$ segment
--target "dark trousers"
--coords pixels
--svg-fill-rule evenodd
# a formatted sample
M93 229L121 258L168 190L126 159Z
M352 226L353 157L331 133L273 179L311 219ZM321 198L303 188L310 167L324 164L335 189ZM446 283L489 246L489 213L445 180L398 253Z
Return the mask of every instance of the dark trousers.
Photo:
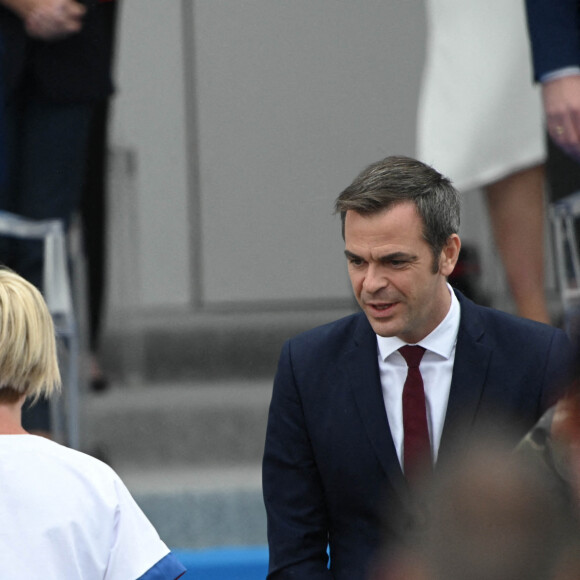
M86 104L60 104L19 94L6 107L6 130L7 176L6 183L0 189L0 209L35 219L45 219L60 218L68 225L73 215L79 208L84 175L87 135L93 106ZM41 241L28 241L3 238L0 242L0 261L14 270L42 290L43 246ZM26 429L50 431L48 405L41 400L31 411L25 410L23 414L23 423Z

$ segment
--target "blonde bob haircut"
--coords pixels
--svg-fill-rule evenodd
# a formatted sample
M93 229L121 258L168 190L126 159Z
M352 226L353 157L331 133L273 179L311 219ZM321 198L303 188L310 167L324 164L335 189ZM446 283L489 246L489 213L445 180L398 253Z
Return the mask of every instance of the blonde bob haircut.
M42 396L49 397L61 388L61 379L58 365L54 327L51 315L41 293L30 283L9 269L0 267L0 401L15 400L24 395L33 402Z

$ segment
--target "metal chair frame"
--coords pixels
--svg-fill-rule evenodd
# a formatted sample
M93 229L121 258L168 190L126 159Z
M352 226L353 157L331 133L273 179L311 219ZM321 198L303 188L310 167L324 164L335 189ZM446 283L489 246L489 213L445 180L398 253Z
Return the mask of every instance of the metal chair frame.
M556 263L556 273L563 307L564 321L567 330L571 330L570 325L578 323L578 316L580 312L580 249L576 229L580 215L580 190L551 204L550 210Z
M53 434L56 439L77 450L80 446L79 427L80 371L80 336L73 303L70 278L68 268L67 240L63 223L60 219L37 220L25 218L9 212L0 211L0 234L18 239L41 240L44 246L43 295L53 318L57 340L65 346L67 357L66 372L62 395L53 398L50 405ZM64 353L60 350L61 368Z

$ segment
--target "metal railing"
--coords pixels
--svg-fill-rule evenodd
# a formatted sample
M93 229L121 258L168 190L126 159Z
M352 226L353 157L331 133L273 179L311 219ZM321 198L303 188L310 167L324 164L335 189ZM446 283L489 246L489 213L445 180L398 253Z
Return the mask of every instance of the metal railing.
M57 340L65 345L66 353L66 373L62 394L51 401L51 412L52 428L55 439L77 450L80 446L79 423L80 336L73 303L68 264L66 235L62 221L58 219L36 220L26 218L0 210L0 235L22 239L43 241L44 249L43 283L42 292L49 310L53 318Z

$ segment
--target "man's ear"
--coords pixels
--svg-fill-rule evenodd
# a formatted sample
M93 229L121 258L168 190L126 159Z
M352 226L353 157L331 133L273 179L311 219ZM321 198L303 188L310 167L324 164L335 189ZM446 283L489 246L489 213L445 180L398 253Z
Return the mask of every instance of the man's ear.
M456 234L452 234L447 240L440 255L439 268L440 273L447 277L453 272L458 259L461 247L461 242L459 236Z

